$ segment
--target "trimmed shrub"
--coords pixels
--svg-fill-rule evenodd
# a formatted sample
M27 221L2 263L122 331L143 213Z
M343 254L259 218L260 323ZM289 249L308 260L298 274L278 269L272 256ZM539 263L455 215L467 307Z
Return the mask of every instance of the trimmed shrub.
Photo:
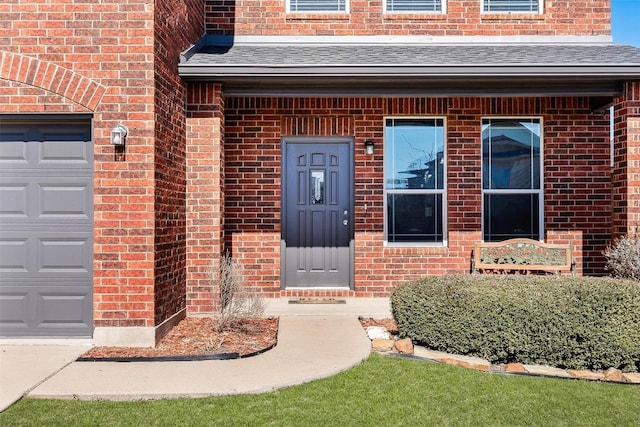
M640 371L640 283L606 278L499 275L451 275L430 277L401 285L392 292L391 301L392 313L398 325L401 337L409 337L416 343L438 351L482 357L494 363L520 362L526 364L539 364L574 369L606 369L612 367L628 372Z
M611 272L614 277L631 279L640 281L640 236L635 235L627 235L617 239L603 253L607 260L606 270Z

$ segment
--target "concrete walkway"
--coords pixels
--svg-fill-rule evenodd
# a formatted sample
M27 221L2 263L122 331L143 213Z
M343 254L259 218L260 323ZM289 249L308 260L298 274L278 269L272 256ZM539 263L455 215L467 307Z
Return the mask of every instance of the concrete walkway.
M346 304L290 304L288 299L269 300L265 315L280 317L278 343L275 348L260 355L245 359L173 362L69 362L88 349L80 346L12 346L0 345L2 356L0 367L2 389L0 411L23 395L38 398L128 400L210 396L229 394L258 393L307 382L335 374L358 364L370 355L371 344L356 317L360 315L367 317L390 317L388 299L347 299ZM24 377L36 366L42 367L28 379Z
M88 341L85 345L76 343L63 345L49 344L28 344L24 342L20 345L0 344L0 412L8 407L39 384L48 379L73 361L81 354L87 351L90 347ZM31 342L37 343L38 339ZM10 341L5 339L5 343Z

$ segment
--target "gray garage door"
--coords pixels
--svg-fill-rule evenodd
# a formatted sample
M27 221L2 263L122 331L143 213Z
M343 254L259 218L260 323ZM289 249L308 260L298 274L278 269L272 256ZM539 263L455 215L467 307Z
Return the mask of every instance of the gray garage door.
M20 122L0 118L0 337L90 337L92 333L92 280L93 152L90 121L58 121Z

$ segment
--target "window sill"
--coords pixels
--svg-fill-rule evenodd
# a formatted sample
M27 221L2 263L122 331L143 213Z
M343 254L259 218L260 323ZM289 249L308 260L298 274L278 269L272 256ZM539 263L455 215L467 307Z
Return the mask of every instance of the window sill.
M481 14L481 20L485 21L506 20L533 20L531 21L544 20L546 15L537 13L515 13L505 12L503 13L485 13Z
M284 18L288 21L292 21L327 20L340 20L345 21L350 20L350 14L345 12L325 13L321 13L306 12L302 13L287 13Z
M447 20L447 15L439 12L423 13L410 12L406 13L391 12L391 13L383 13L383 19L392 21L395 20Z
M386 254L403 255L438 255L445 256L449 254L449 248L446 246L438 246L414 244L397 244L384 242L384 250Z

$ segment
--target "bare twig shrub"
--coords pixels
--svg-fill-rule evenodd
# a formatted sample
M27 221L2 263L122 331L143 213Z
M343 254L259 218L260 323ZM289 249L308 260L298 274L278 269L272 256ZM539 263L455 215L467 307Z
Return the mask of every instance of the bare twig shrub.
M218 332L234 329L241 325L243 319L262 316L265 309L265 304L264 300L255 290L243 285L242 276L236 261L228 254L228 253L221 257L218 267L212 269L211 279L214 290L218 297L218 303L216 304L217 328Z
M632 235L626 235L615 240L603 253L607 259L607 263L605 269L610 272L614 277L631 279L636 280L640 280L640 236L634 234Z

